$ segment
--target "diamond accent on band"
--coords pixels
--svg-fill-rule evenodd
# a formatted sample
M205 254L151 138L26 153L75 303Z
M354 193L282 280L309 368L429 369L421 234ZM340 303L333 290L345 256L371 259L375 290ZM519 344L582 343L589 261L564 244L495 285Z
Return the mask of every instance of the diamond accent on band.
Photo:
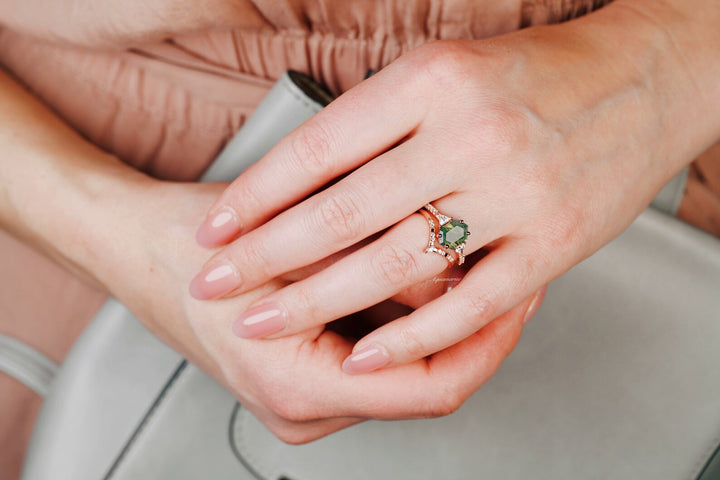
M428 203L423 207L435 216L437 217L440 213L431 203Z
M440 226L442 226L448 222L452 220L452 218L445 215L441 213L430 203L427 203L424 208L426 209L435 216L438 220Z
M458 255L458 266L463 264L465 260L464 250L465 246L465 244L463 243L455 249L455 250Z
M442 226L446 224L452 220L452 218L444 215L442 214L440 214L437 216L440 224Z

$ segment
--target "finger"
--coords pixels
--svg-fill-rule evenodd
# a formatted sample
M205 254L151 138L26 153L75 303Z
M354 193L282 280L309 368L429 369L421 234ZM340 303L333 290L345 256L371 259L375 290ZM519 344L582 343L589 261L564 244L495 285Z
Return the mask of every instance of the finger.
M371 333L357 343L352 354L343 364L349 373L362 373L381 366L402 364L423 358L457 343L477 331L493 319L531 295L543 285L539 259L529 257L523 243L519 241L511 241L499 247L470 270L463 280L456 288L405 317L396 320ZM374 361L364 360L373 353Z
M409 134L419 123L424 116L425 102L416 102L412 86L398 65L392 65L345 93L278 143L267 155L237 178L211 208L206 219L197 232L197 240L203 246L214 247L226 244L242 232L246 232L262 224L277 213L286 209L339 175L351 170L386 150Z
M448 268L448 261L436 253L425 253L430 229L425 218L416 214L404 220L390 230L378 240L306 279L292 284L273 293L242 314L233 327L235 334L243 338L276 337L291 335L332 321L379 303L420 282L436 277ZM482 236L493 232L488 230L471 237L475 243L467 246L469 252L480 247L483 242L491 240Z
M196 298L205 300L233 293L241 293L285 273L316 262L357 242L401 220L415 211L428 201L446 195L451 189L452 180L447 176L433 176L427 178L425 161L420 161L426 148L422 142L407 142L357 170L337 184L286 211L227 246L213 256L206 267L191 283L191 293Z
M526 300L491 322L468 338L433 355L427 359L430 376L438 381L444 380L449 383L451 389L449 410L452 411L459 406L471 395L494 375L502 363L515 347L520 338L525 320L527 311L532 308L533 298Z
M342 427L357 419L394 419L431 417L451 413L476 389L492 375L516 343L521 331L525 304L502 316L480 331L444 352L439 353L428 360L422 360L358 376L347 375L341 368L341 361L351 351L351 345L342 337L328 330L297 348L291 368L286 374L284 367L279 372L283 395L271 395L269 405L270 416L261 418L266 425L279 421L278 427L299 428L315 424L318 428L313 434L321 434L337 427ZM272 341L255 345L275 349ZM309 438L289 438L285 441L302 442ZM259 414L267 414L268 408L263 408Z
M330 255L316 262L295 270L290 271L280 277L283 279L290 282L296 282L304 279L314 274L327 268L341 259L358 250L380 237L380 233L369 237L340 251Z
M492 376L515 346L521 334L524 314L527 308L527 301L509 311L466 339L426 360L420 360L393 368L378 370L366 375L354 376L348 374L334 379L331 387L333 406L325 405L326 410L340 415L387 420L434 417L450 414L462 405L465 400Z
M403 290L391 298L394 301L412 308L416 309L448 292L457 286L464 276L467 270L462 266L459 267L455 265L446 269L441 273L425 280L417 283Z

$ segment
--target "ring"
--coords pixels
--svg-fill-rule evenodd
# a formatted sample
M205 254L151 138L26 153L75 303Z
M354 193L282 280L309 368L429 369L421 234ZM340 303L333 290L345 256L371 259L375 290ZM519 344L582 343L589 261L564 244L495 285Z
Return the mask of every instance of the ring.
M425 217L429 224L430 232L428 243L425 253L435 253L441 255L448 261L451 266L456 260L459 265L463 265L465 258L464 251L467 239L470 234L467 224L462 220L454 219L441 213L430 203L420 209L420 213Z

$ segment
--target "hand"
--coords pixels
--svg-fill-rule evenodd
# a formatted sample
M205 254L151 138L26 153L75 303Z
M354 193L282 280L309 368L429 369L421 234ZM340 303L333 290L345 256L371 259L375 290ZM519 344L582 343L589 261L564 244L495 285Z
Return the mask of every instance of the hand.
M224 385L282 439L296 443L314 439L365 418L399 418L439 415L453 410L491 375L519 337L525 304L442 356L358 380L342 373L338 360L351 351L351 344L341 335L317 328L268 343L239 339L229 333L230 314L288 283L280 278L224 302L207 303L191 299L186 288L194 269L207 253L191 240L194 226L223 189L223 185L164 183L146 177L85 141L13 80L0 72L0 146L5 154L0 159L0 227L109 292L125 304L149 329ZM425 286L407 294L406 303L421 302L438 294L436 285ZM298 281L323 264L291 273ZM391 319L396 313L372 311L375 316ZM49 323L47 329L63 327Z
M214 255L190 286L196 299L231 297L286 272L316 262L387 229L380 237L314 275L265 296L235 321L234 330L238 336L278 338L302 332L377 303L446 269L447 261L438 255L423 253L428 237L428 224L414 212L429 201L445 214L464 219L472 232L465 251L472 253L484 248L488 252L452 291L361 339L343 365L350 374L415 361L457 344L598 249L625 229L669 178L704 147L697 134L670 128L671 119L693 117L686 106L674 99L689 97L695 88L669 51L667 33L626 7L607 8L578 21L520 32L488 41L439 42L418 48L344 95L288 137L231 185L210 210L211 214L198 232L198 240L207 247L229 244ZM301 201L322 185L349 172L329 188Z
M340 362L352 350L352 342L320 326L268 342L240 339L230 333L232 313L245 308L257 299L286 285L288 281L276 279L240 295L218 302L202 302L189 297L186 286L194 269L208 253L191 241L194 226L224 187L217 184L164 184L150 179L148 186L137 190L122 211L144 213L135 216L115 215L115 219L128 219L117 223L115 234L127 239L122 265L113 267L113 281L103 279L137 315L166 341L214 376L281 439L293 443L306 442L368 418L390 419L428 417L450 413L491 376L518 340L529 300L465 341L431 359L359 378L347 375L340 369ZM379 312L376 308L373 320L378 321L377 315L397 315L392 312ZM294 272L293 276L301 279L302 273ZM151 211L141 206L153 205Z

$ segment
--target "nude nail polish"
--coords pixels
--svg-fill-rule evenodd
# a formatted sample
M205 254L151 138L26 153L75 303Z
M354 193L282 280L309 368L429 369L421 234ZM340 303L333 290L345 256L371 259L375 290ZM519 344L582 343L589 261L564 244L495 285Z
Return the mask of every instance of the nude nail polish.
M240 276L234 267L228 263L222 263L206 268L194 277L190 284L189 290L191 295L195 298L201 300L205 300L217 298L232 291L240 285Z
M349 356L343 363L342 367L345 372L351 374L358 374L367 373L380 368L390 363L390 357L386 350L381 346L372 344L367 347Z
M284 330L287 326L288 320L286 310L280 305L274 302L270 302L252 308L243 313L236 321L233 326L233 331L238 337L252 339L266 336Z
M224 207L219 210L209 215L196 232L196 240L201 246L213 248L225 244L234 238L241 231L241 224L235 211L229 207Z

